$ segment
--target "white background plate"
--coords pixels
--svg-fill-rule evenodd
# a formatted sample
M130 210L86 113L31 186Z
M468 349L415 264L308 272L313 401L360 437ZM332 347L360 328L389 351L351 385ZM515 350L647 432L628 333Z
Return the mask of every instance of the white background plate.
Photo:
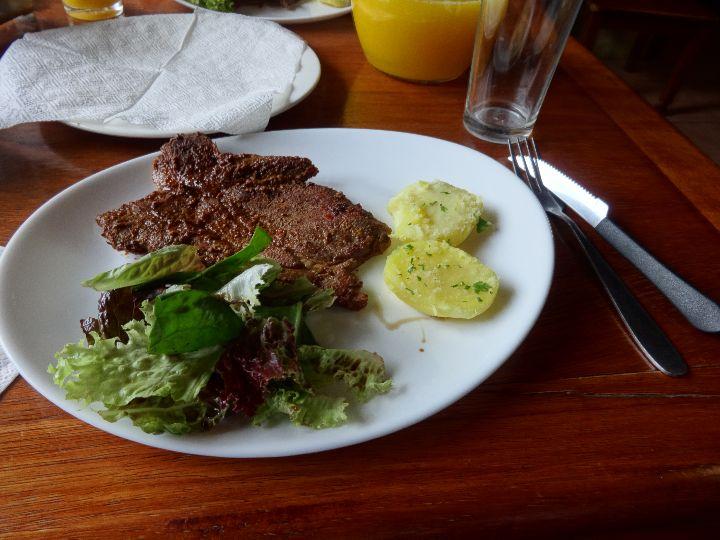
M293 8L289 9L280 7L276 5L242 5L237 8L235 12L249 16L254 16L284 24L295 24L316 22L334 18L350 13L352 9L351 7L338 8L327 5L315 0L305 0ZM196 9L197 6L186 0L174 0L178 3L192 9Z
M153 188L150 177L153 154L123 163L78 182L43 205L16 231L0 261L0 341L27 381L52 402L86 422L124 438L165 449L205 455L234 457L279 456L321 451L365 441L409 426L448 406L481 383L511 355L533 325L546 299L553 271L553 243L546 216L532 193L505 167L472 149L437 139L397 132L345 129L320 129L269 132L217 140L224 151L307 156L320 168L315 182L336 188L389 224L386 203L398 190L420 179L442 179L483 196L487 215L497 226L491 234L474 235L461 246L495 269L502 283L496 303L482 317L468 322L422 318L390 331L376 315L380 309L388 321L418 317L418 313L395 298L382 284L383 257L377 257L360 269L372 304L359 313L333 308L309 321L321 344L331 347L364 348L381 353L394 380L394 390L350 411L349 423L339 428L317 431L284 423L268 428L253 428L234 420L210 432L185 436L147 435L124 420L114 424L103 421L96 413L64 399L64 392L53 384L46 370L55 352L67 342L80 340L79 319L96 313L97 292L80 287L80 280L128 261L104 242L94 221L97 214L149 193Z
M307 47L301 58L300 67L295 77L290 94L288 98L277 96L272 105L271 116L275 116L289 109L304 100L314 89L320 79L321 71L320 61L316 54L311 48ZM67 121L63 123L82 130L106 135L136 138L170 138L177 133L164 131L148 126L131 124L121 119L114 119L105 123L101 121L88 120Z

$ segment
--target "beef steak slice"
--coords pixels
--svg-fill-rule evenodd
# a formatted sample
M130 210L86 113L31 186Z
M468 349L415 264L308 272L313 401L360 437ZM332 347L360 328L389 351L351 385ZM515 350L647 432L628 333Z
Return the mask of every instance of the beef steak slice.
M367 296L361 291L362 283L353 272L366 260L383 252L389 245L389 228L337 190L305 181L318 171L307 158L222 154L206 136L177 136L164 146L154 164L153 180L160 189L142 198L100 215L97 220L103 235L115 249L142 254L173 244L194 244L205 264L212 264L240 250L249 240L258 225L267 231L274 239L264 254L284 267L281 279L291 280L305 274L316 286L334 288L338 304L351 309L360 309L367 304Z

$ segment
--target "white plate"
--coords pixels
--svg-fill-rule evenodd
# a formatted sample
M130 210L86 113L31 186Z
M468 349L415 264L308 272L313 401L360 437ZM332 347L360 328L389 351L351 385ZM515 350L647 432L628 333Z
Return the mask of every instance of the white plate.
M283 24L296 24L316 22L334 18L350 13L353 9L350 7L336 8L322 3L317 0L305 0L293 8L285 8L275 5L242 5L237 7L236 12L248 16L254 16L269 20ZM197 6L186 0L174 0L178 3L192 9L197 9Z
M275 116L289 109L304 100L315 88L320 78L321 72L321 67L319 59L316 54L311 48L307 47L300 60L300 67L295 77L289 97L278 96L274 99L270 116ZM105 135L136 138L170 138L178 133L174 131L162 131L149 126L132 124L120 119L114 119L108 122L89 120L66 121L65 124L82 130Z
M414 424L443 409L480 384L510 356L531 329L545 301L553 271L553 243L546 216L530 190L505 167L470 148L437 139L405 133L352 129L312 129L269 132L217 140L224 151L307 156L320 168L315 182L336 188L389 224L386 203L398 190L420 179L443 179L484 196L487 214L497 227L491 234L475 235L462 246L495 269L502 283L498 298L485 315L467 322L425 318L395 298L384 286L381 275L384 257L376 257L360 270L373 305L357 313L335 308L308 321L323 346L365 348L381 354L394 381L393 391L353 410L349 422L342 427L318 431L284 423L268 428L254 428L234 420L210 432L186 436L148 435L125 420L109 424L92 411L64 398L64 391L53 385L47 370L54 353L66 343L81 339L79 319L96 313L97 292L80 287L80 280L128 261L104 242L94 221L97 214L152 191L150 154L107 169L73 185L44 204L16 231L0 261L0 341L27 381L53 403L86 422L118 436L155 447L195 454L231 457L285 456L326 450L373 439ZM393 331L387 328L377 315L380 309L387 321L415 319Z

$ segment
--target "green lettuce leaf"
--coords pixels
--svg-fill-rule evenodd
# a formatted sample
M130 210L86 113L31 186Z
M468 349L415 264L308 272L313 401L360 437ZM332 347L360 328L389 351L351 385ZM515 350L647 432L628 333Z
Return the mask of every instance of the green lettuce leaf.
M295 303L306 299L319 289L305 276L302 276L290 282L275 281L266 289L262 293L263 305L286 305Z
M314 345L303 345L298 348L298 356L304 370L311 370L318 374L327 376L343 382L352 389L357 398L361 401L366 401L378 394L383 394L389 391L393 383L387 376L383 359L378 354L363 350L329 349ZM312 380L312 373L306 373L307 377Z
M304 301L304 309L308 311L314 311L328 309L334 304L336 297L332 289L318 289L313 294Z
M90 279L83 281L82 285L100 291L108 291L120 288L141 285L180 273L188 273L202 270L204 266L198 256L196 246L174 245L162 248L146 255L135 261L105 272L101 273Z
M93 344L69 344L56 354L56 365L50 365L48 370L56 384L65 390L67 398L78 400L87 405L98 401L106 408L97 412L111 423L127 415L139 427L149 433L169 432L175 434L182 434L201 429L207 424L208 406L197 397L208 382L222 351L217 347L171 357L148 352L150 326L141 321L133 320L124 325L129 340L125 345L116 338L102 339L95 333Z
M127 405L137 398L167 397L176 402L193 402L207 383L221 352L219 346L188 354L172 357L162 354L154 354L148 351L150 327L142 321L132 320L123 326L128 336L128 343L122 343L116 338L102 339L94 333L95 342L90 346L82 342L68 344L56 354L56 365L50 365L48 370L56 384L65 390L68 399L80 400L86 404L100 402L110 409Z
M130 418L133 423L147 433L158 434L166 432L176 435L181 435L200 430L204 427L208 406L201 401L185 402L176 402L168 398L156 397L136 400L126 406L98 411L101 416L107 421L114 422L126 416Z
M304 320L303 302L298 302L288 306L275 306L269 307L261 305L256 308L254 315L260 318L268 318L273 317L281 320L285 319L293 326L295 340L297 345L316 345L317 343L311 331Z
M254 425L259 426L269 422L278 415L287 415L293 424L320 429L335 427L343 424L347 419L345 408L349 405L344 399L320 395L315 395L309 391L296 386L294 387L282 387L275 390L258 410L252 421Z
M255 230L252 237L247 245L240 251L209 267L196 276L188 280L193 289L209 291L215 292L231 280L245 269L253 258L261 253L271 242L271 237L262 229L258 227Z
M153 353L172 354L185 353L228 342L238 336L243 327L243 322L226 302L205 291L189 290L181 290L157 297L153 302L152 325L149 340L148 350Z
M218 290L216 294L221 297L229 303L235 312L245 317L252 316L255 307L261 304L259 297L261 291L275 280L279 274L281 270L280 266L272 262L263 262L249 267Z
M316 286L305 276L301 276L293 281L289 282L274 281L271 285L262 291L261 300L263 305L274 306L283 306L301 302L305 302L305 309L309 311L312 310L325 309L331 307L335 299L334 293L332 289L321 289Z
M224 12L233 12L235 9L235 0L188 0L192 3L200 7L212 10Z
M285 319L292 325L295 330L295 336L297 340L303 316L302 303L298 302L292 305L267 307L263 305L257 307L255 311L256 317L263 318L269 318L273 317L281 320Z

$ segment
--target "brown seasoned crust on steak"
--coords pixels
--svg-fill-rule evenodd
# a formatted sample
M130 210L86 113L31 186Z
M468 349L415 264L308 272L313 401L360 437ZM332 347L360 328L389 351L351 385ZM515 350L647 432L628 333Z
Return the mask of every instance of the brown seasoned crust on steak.
M175 138L169 144L173 153L182 146L188 154L188 163L183 162L179 153L171 160L167 158L171 151L164 148L154 167L166 167L163 177L185 179L164 184L168 187L99 215L97 219L103 235L115 249L143 254L171 244L194 244L205 264L212 264L238 251L247 243L256 227L264 228L274 238L264 255L277 261L284 269L281 279L290 280L305 274L317 286L334 289L338 305L359 310L367 304L367 296L361 291L362 283L353 272L366 260L385 251L389 244L389 228L341 193L328 187L302 181L282 164L294 158L252 156L256 164L241 175L232 154L223 154L231 164L233 182L209 182L209 188L198 189L205 181L199 177L199 170L215 171L225 166L218 160L209 168L203 153L218 155L213 143L203 136L193 136L194 146L189 144L190 137Z
M209 138L200 134L178 135L163 146L159 155L153 162L153 181L159 189L172 190L191 188L213 191L224 189L236 184L251 184L256 189L263 187L274 187L287 183L302 183L316 175L318 171L309 159L297 157L273 156L260 156L252 154L239 154L221 153Z

